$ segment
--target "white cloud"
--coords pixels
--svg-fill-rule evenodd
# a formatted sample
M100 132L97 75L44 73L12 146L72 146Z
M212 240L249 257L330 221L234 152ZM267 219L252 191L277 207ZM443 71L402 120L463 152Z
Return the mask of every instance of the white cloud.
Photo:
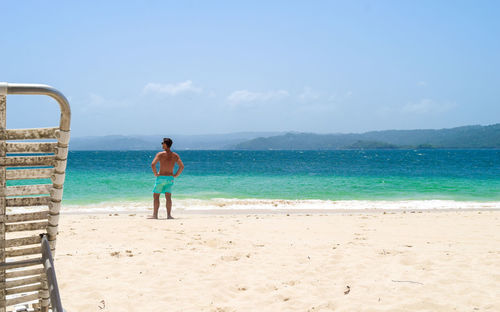
M181 93L189 92L200 93L202 89L194 86L191 80L186 81L173 84L169 84L149 83L144 87L143 91L147 93L157 93L166 94L174 96Z
M401 110L403 113L412 114L422 114L439 113L443 113L452 109L455 105L450 102L437 102L431 99L423 99L416 103L409 103L402 107Z
M253 102L262 102L275 100L279 100L289 96L288 92L284 90L279 90L264 92L253 92L246 90L238 90L230 94L227 98L228 101L232 103Z
M425 81L419 81L418 83L417 81L417 86L423 87L427 86L427 82Z
M312 88L307 86L307 87L304 88L303 92L299 95L299 99L302 101L311 101L316 100L320 97L318 93L314 92Z

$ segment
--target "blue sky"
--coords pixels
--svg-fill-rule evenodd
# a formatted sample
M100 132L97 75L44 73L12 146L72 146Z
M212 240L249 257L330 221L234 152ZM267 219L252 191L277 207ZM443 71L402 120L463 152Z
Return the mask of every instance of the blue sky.
M352 132L392 129L445 128L473 124L491 124L500 122L500 2L493 1L81 1L11 1L2 4L0 56L3 61L0 71L0 81L50 84L68 96L72 109L72 136L123 134L204 134L249 131L295 131L325 133ZM51 99L13 95L8 97L8 128L56 125L59 111Z

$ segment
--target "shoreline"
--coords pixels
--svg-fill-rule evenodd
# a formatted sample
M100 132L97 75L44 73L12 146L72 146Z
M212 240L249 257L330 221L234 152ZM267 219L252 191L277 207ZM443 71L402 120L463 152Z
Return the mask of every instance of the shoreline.
M209 200L189 199L173 199L173 213L201 214L230 214L261 213L365 213L413 211L417 212L436 211L491 211L500 210L500 202L480 202L441 200L401 200L397 201L377 200L358 200L338 201L316 200L286 200L264 199L227 199L218 198ZM149 213L152 209L152 201L142 201L140 202L106 202L97 204L81 205L63 205L61 210L63 214L86 213L104 214L109 213ZM160 198L160 212L165 210L165 201Z

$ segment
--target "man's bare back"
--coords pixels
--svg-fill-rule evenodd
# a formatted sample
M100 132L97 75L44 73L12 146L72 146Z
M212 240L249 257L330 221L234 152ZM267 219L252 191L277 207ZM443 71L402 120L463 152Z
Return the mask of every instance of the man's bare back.
M155 158L155 161L152 162L156 164L159 160L160 164L160 169L158 174L156 175L165 176L174 176L173 172L175 164L180 160L180 158L178 154L174 152L170 151L164 151L158 153Z

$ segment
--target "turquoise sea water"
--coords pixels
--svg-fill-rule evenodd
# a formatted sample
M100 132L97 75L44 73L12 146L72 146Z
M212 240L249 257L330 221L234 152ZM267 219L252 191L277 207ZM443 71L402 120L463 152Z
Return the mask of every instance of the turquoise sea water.
M500 150L389 150L385 151L177 151L185 165L185 170L174 184L173 197L179 199L209 199L218 198L256 199L379 200L413 200L500 201ZM69 153L64 196L64 203L72 205L88 205L106 202L149 202L155 178L151 171L150 164L157 151L74 151Z

